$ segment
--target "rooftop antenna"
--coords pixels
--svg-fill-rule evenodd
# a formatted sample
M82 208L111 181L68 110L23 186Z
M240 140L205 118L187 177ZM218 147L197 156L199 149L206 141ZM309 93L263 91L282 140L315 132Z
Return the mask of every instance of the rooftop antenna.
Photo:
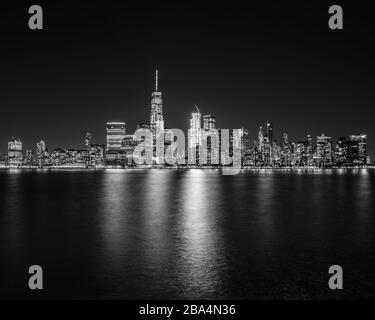
M155 90L157 93L158 89L158 69L156 69L155 76Z
M199 114L200 112L200 111L197 105L195 103L194 105L196 108L198 112Z

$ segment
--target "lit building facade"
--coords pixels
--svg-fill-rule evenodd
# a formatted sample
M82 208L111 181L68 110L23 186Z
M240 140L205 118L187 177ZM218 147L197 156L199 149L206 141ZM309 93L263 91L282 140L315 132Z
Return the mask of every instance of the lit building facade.
M266 134L268 138L270 144L271 143L272 145L273 139L273 125L272 123L267 121L266 126L267 131Z
M24 165L29 166L33 166L34 164L34 158L32 149L26 149L25 154Z
M306 154L307 164L309 166L313 166L314 164L314 149L313 140L310 134L308 134L307 136L306 151L305 149Z
M353 164L358 165L364 165L368 163L367 146L367 135L365 134L354 134L356 135L351 135L349 136L350 146L349 154L351 155L351 160Z
M44 141L42 140L36 144L36 146L37 164L40 168L44 166L47 161L46 162L47 154L46 145Z
M106 126L106 150L121 150L122 146L122 142L125 137L126 129L125 130L126 125L125 122L108 122Z
M156 70L155 75L155 87L151 97L151 105L150 124L150 128L153 135L154 136L155 136L157 131L162 132L164 131L163 107L162 98L162 94L159 90L158 70Z
M130 166L134 165L133 156L134 151L137 145L137 141L135 140L134 135L126 135L123 141L124 149L126 157L126 166Z
M197 111L191 113L190 124L190 128L188 132L188 140L189 160L194 163L190 163L192 164L196 164L199 156L199 146L201 146L202 131L201 122L201 114L197 108Z
M331 137L327 136L323 133L322 135L317 137L316 150L315 160L315 164L320 167L331 166L333 163L332 141Z
M96 166L96 167L104 165L104 151L105 149L103 145L99 144L94 144L90 143L88 158L89 159L88 164L90 166Z
M292 147L287 133L283 133L283 135L281 145L281 165L284 166L290 166L292 161Z
M341 166L347 165L349 161L349 141L345 138L347 137L339 137L336 145L335 152L335 161L336 165Z
M200 145L201 141L201 114L198 112L193 112L192 114L191 112L190 127L190 132L189 136L190 140L189 146L192 147L198 145Z
M274 140L272 143L272 165L277 167L281 166L281 148L279 144Z
M91 144L92 138L90 133L86 133L85 140L85 146L87 150L90 148Z
M306 154L307 150L307 142L303 141L299 141L299 142L293 144L293 150L292 165L297 166L307 166L307 158Z
M22 143L20 139L12 138L8 143L8 166L13 167L18 167L22 166L23 155L22 154Z
M261 125L258 133L258 148L261 153L263 146L263 141L264 139L262 126Z
M214 116L210 115L204 115L203 118L203 129L205 130L209 130L216 129L216 118Z
M158 70L156 70L155 75L155 87L151 97L151 102L150 125L150 129L152 133L153 141L153 153L156 163L163 163L164 153L164 126L163 109L162 94L159 89L159 85Z

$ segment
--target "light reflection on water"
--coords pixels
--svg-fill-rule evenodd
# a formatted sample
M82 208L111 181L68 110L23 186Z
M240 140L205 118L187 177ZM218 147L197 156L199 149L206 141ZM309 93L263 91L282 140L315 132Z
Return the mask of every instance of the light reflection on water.
M182 183L180 194L182 200L176 212L182 214L179 219L180 241L180 246L178 264L179 272L183 278L180 280L181 288L187 298L197 292L198 297L215 298L214 292L218 293L222 292L220 275L220 270L225 267L225 255L222 251L222 239L217 221L221 218L219 186L215 185L215 180L211 179L217 174L206 174L202 171L197 171L193 170L185 174Z
M41 175L34 172L0 173L1 210L0 215L0 260L11 275L6 277L1 271L0 296L28 297L21 280L12 281L31 261L42 260L50 271L51 285L46 297L139 298L209 299L222 298L299 298L370 297L374 295L375 282L373 253L375 248L374 189L374 172L366 170L340 170L280 171L263 170L242 173L236 176L222 176L220 171L207 170L174 171L170 170L110 170L95 172L45 172ZM328 265L341 264L350 271L346 278L346 289L340 296L325 289ZM74 291L69 285L68 279L74 279ZM66 274L60 274L63 267Z

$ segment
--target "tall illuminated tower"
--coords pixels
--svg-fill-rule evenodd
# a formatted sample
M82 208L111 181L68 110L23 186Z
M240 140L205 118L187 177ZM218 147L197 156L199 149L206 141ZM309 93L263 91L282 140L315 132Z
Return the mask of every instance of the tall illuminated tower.
M263 130L261 125L259 130L258 137L258 145L259 151L262 151L264 141Z
M317 137L316 150L316 160L318 165L321 166L328 166L332 165L333 156L332 147L332 141L331 137L325 136L324 132L322 135Z
M159 90L158 83L158 70L156 70L155 75L155 86L153 94L152 92L151 105L151 106L150 129L154 136L156 135L157 129L161 132L165 131L164 130L163 110L162 101L162 94Z
M197 111L191 113L190 123L190 127L188 131L188 148L189 164L197 164L197 160L200 146L202 141L201 138L202 137L201 114L198 107L196 106Z
M266 132L269 141L270 143L271 145L273 141L273 125L272 123L267 121L267 134Z
M350 154L354 163L358 165L363 165L367 164L368 160L367 149L367 135L365 134L355 134L349 136L350 144Z
M46 145L44 141L42 140L36 144L36 149L38 165L39 168L42 168L44 165L45 160L46 156Z
M155 157L156 163L161 164L163 163L164 149L164 126L163 113L162 98L162 94L159 90L158 81L158 70L156 70L155 75L155 86L153 94L152 92L151 104L151 108L150 127L153 137L153 153Z
M194 147L201 144L201 128L202 130L201 123L201 114L198 108L197 107L197 111L191 113L189 137L190 138L189 143L190 147Z

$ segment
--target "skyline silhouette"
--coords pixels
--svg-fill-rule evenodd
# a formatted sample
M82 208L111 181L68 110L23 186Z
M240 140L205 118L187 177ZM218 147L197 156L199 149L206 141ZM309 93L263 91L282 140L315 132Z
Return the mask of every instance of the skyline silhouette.
M19 4L6 4L2 21L7 32L3 39L1 89L0 104L4 113L0 121L0 154L5 153L7 141L13 136L21 138L26 147L32 147L42 138L52 147L79 146L86 131L99 143L105 142L105 122L114 120L127 122L128 132L134 131L139 122L148 122L150 97L153 86L153 73L155 68L161 69L160 88L163 94L164 121L167 127L188 130L189 114L197 103L203 114L215 114L218 128L248 128L250 137L256 138L260 125L268 120L275 124L274 138L280 140L284 131L294 140L303 139L308 132L313 138L323 133L333 137L346 136L357 133L367 133L369 138L368 153L374 157L372 109L375 99L371 84L374 68L371 24L366 11L353 4L344 4L344 30L336 32L328 28L328 5L316 4L268 4L221 6L199 5L195 2L163 3L153 6L109 2L104 6L97 2L40 3L44 10L45 29L33 32L27 28L27 6Z

